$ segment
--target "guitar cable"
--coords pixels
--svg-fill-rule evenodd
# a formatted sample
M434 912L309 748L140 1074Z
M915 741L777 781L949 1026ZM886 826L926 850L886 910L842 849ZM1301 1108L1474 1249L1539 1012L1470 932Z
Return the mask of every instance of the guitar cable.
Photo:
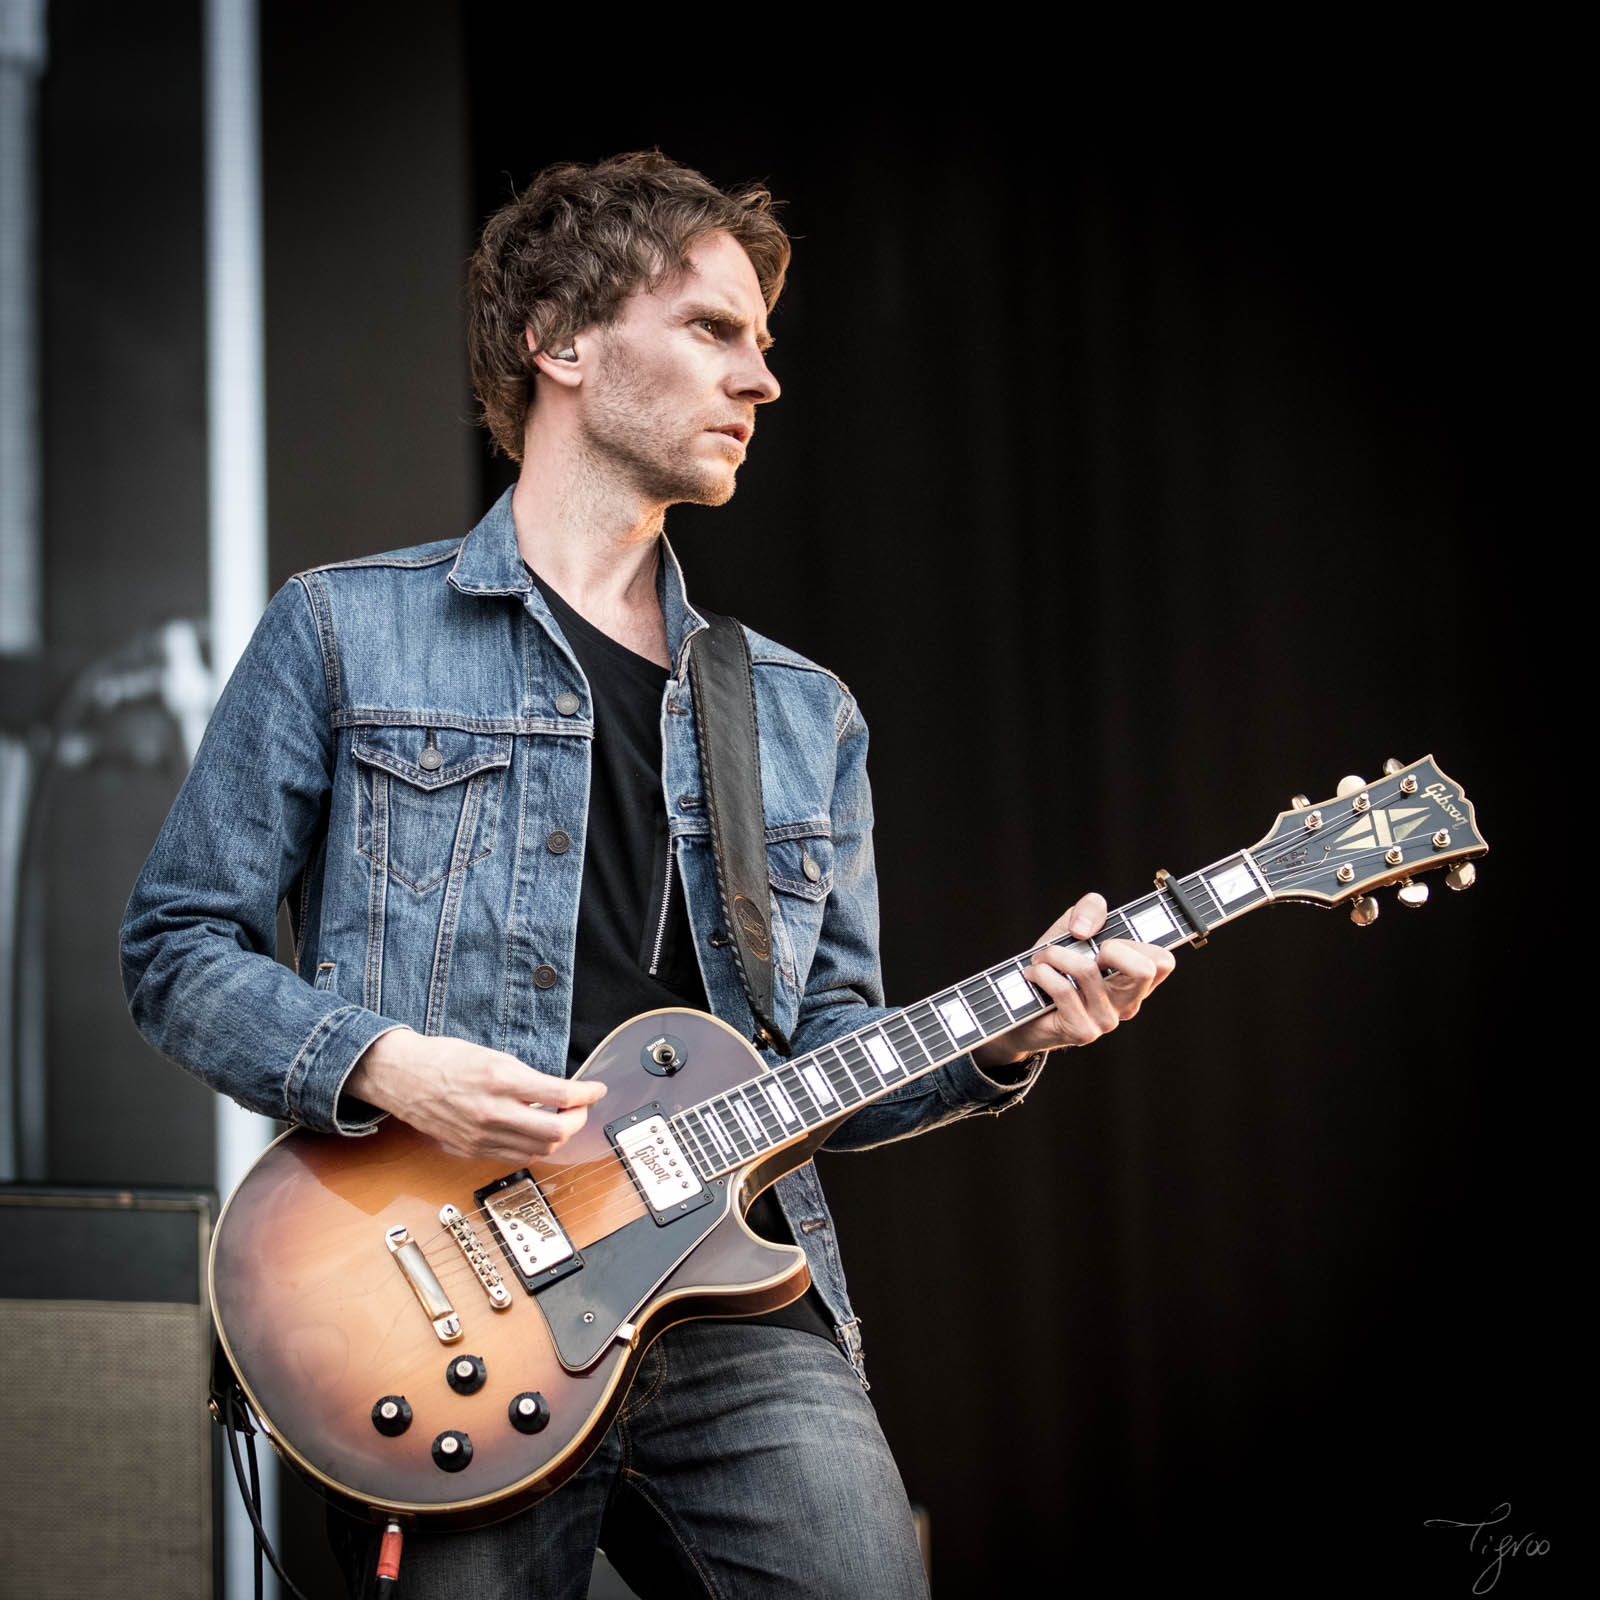
M246 1396L218 1341L214 1344L211 1389L211 1413L226 1433L236 1483L254 1532L254 1600L263 1600L263 1553L269 1562L290 1600L310 1600L287 1575L261 1519L259 1468L255 1445L256 1428L250 1416ZM386 1526L378 1556L374 1600L393 1600L397 1595L402 1536L399 1523L391 1519ZM248 1471L239 1444L239 1433L244 1433Z

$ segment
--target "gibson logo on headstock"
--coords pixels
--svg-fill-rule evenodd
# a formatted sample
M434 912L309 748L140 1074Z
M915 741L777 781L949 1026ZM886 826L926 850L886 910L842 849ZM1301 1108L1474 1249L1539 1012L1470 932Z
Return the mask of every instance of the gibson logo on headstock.
M1436 781L1427 786L1424 793L1443 809L1458 826L1468 826L1468 817L1453 802L1452 793L1442 784Z

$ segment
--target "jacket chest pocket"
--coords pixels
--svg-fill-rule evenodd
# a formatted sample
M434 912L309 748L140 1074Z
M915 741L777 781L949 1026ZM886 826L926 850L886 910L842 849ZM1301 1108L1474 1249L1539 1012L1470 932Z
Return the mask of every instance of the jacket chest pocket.
M430 890L451 874L484 859L494 848L512 742L510 735L466 733L449 727L403 726L365 726L356 728L352 749L359 786L357 850L393 878L420 893Z

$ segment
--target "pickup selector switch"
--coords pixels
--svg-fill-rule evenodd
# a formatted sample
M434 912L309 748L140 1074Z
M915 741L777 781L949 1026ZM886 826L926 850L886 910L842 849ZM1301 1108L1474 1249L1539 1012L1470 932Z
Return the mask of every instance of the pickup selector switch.
M549 1407L542 1394L535 1392L524 1392L514 1397L508 1408L509 1421L516 1430L525 1434L537 1433L547 1425L550 1419Z
M452 1358L446 1368L446 1377L450 1388L459 1394L472 1394L482 1388L486 1380L486 1367L482 1358L475 1355L461 1355Z

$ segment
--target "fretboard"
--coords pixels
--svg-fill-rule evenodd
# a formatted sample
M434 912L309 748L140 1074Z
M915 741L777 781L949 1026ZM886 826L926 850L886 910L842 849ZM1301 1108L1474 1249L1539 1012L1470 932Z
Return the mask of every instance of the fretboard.
M671 1121L704 1179L711 1179L747 1165L751 1160L831 1123L1055 1006L1053 1001L1024 975L1041 947L1037 947L812 1051L767 1070L724 1093L679 1111ZM1163 888L1110 912L1100 933L1091 940L1058 939L1054 945L1097 953L1105 939L1128 939L1168 948L1205 938L1211 930L1273 898L1250 852L1242 851L1182 879L1169 879Z

